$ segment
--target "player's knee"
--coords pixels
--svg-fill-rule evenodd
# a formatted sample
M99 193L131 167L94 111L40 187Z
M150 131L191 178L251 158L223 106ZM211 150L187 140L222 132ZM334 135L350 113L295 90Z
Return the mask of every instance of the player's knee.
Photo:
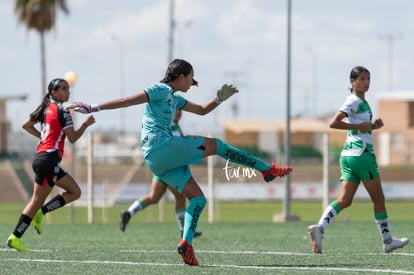
M160 201L161 197L162 196L157 196L151 195L149 196L148 196L145 202L146 205L156 204Z
M73 192L71 192L74 199L75 200L79 199L81 197L81 193L82 193L80 188L79 187L77 188L73 188L75 189L71 191Z
M184 196L180 195L177 195L175 196L176 204L182 206L182 204L185 208L186 198Z
M203 196L198 196L200 197L196 197L190 200L190 202L197 204L197 206L201 208L201 209L205 209L204 208L206 204L206 198Z

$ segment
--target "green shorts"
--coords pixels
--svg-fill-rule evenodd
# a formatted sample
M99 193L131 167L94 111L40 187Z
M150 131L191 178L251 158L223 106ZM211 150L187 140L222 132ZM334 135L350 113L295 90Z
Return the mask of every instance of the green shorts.
M167 185L163 180L162 182L161 178L153 174L152 181L155 182L160 182L166 185Z
M201 161L204 150L202 145L204 142L204 137L194 136L172 136L165 142L155 150L151 151L146 157L145 160L152 172L154 174L166 184L175 188L181 193L188 181L192 176L189 165L193 163L196 163Z
M340 163L341 175L340 179L341 181L345 180L359 184L362 181L367 181L376 178L380 178L377 164L375 155L369 152L365 152L360 156L340 156Z

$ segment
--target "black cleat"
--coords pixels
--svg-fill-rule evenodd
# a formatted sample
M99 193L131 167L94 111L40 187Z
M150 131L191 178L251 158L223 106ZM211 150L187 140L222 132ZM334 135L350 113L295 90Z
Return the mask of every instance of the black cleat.
M120 215L121 219L119 223L120 230L123 232L124 232L129 221L131 217L130 213L127 211L122 211Z

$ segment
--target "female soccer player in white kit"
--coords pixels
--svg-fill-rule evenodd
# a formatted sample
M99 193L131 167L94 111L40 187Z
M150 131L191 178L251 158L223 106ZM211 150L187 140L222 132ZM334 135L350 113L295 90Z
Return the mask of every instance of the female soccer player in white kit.
M370 72L365 68L361 66L357 66L352 69L350 74L351 94L347 97L345 102L330 122L330 127L337 129L348 130L347 137L340 156L341 182L341 190L336 200L330 203L321 216L318 224L309 226L308 231L310 236L312 249L316 253L322 253L322 237L327 227L331 224L342 210L350 206L361 181L362 181L373 202L374 209L374 216L383 244L383 249L386 254L404 246L408 243L408 238L392 238L388 216L385 205L385 200L373 146L372 131L379 129L384 125L381 119L376 119L372 124L372 112L370 106L366 100L365 95L369 88L370 84ZM348 121L343 121L346 117Z

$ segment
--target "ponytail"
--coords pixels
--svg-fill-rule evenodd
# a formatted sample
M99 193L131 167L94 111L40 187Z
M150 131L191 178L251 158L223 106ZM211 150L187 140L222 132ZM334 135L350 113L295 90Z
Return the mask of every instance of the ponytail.
M45 119L45 111L48 106L50 102L50 95L49 93L44 96L44 97L41 104L30 114L30 120L43 123Z
M48 86L48 92L44 97L41 104L30 114L30 120L33 121L40 122L44 122L45 118L45 111L48 106L50 103L51 92L54 90L58 90L60 87L60 83L67 80L65 80L61 78L58 78L51 80Z

